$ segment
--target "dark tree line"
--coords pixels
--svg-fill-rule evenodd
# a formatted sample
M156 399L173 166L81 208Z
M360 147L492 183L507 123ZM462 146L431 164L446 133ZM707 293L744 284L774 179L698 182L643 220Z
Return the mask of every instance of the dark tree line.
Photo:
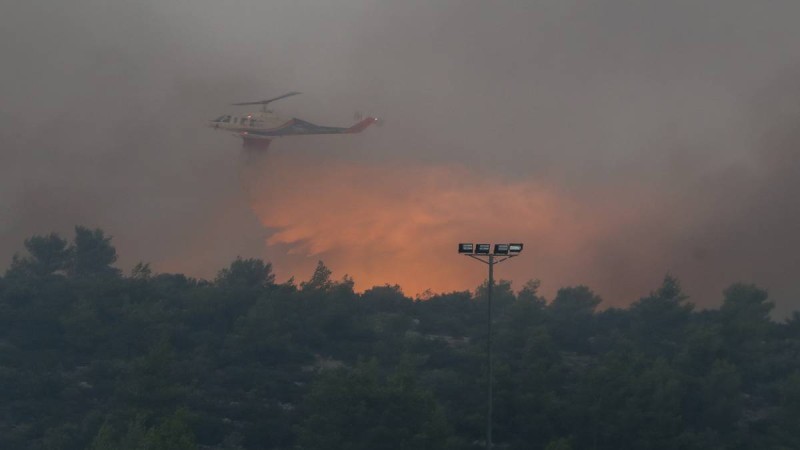
M485 421L486 284L471 292L431 295L423 301L406 297L398 286L380 286L355 294L352 279L334 280L322 262L306 282L277 284L270 264L256 259L237 259L210 281L173 274L154 274L147 264L138 264L128 276L114 267L117 252L103 231L77 227L71 242L55 234L30 237L0 280L0 449L129 450L150 449L467 450L482 444ZM602 300L586 286L563 287L551 301L540 296L537 281L527 282L517 294L505 280L495 285L495 442L500 449L799 449L800 441L800 313L782 322L773 321L766 291L750 284L734 284L725 290L719 309L697 311L674 278L667 276L661 286L627 308L598 309Z

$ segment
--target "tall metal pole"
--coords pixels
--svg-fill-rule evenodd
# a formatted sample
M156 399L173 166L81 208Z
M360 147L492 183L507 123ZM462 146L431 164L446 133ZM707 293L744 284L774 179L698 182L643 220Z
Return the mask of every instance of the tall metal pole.
M493 371L492 348L492 298L494 283L494 278L493 273L494 265L519 255L522 249L522 244L507 244L503 250L498 250L501 246L499 244L495 246L495 253L489 253L489 244L480 244L476 247L468 243L466 244L459 244L459 253L481 262L489 266L489 274L487 290L487 375L487 398L486 437L486 450L492 450L493 444L492 438L493 418Z
M488 314L487 329L488 333L487 342L488 385L488 400L487 423L487 433L486 450L492 450L492 441L493 393L492 389L493 385L492 345L492 302L493 280L493 267L495 263L494 255L490 255L488 259L489 273L487 293L488 302Z

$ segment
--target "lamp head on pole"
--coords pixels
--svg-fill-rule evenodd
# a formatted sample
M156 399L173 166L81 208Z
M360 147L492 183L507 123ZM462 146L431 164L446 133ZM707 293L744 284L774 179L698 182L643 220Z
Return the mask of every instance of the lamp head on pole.
M510 257L519 255L522 251L523 247L523 243L496 243L492 249L492 244L482 243L458 243L458 253L468 255L479 255L502 256L506 256Z
M491 244L482 244L478 243L480 244L476 244L475 250L475 254L483 254L487 255L490 254L491 250Z
M459 243L458 248L458 253L463 254L470 254L474 253L474 244L470 243Z
M509 244L495 244L494 249L494 254L499 255L505 255L509 254Z

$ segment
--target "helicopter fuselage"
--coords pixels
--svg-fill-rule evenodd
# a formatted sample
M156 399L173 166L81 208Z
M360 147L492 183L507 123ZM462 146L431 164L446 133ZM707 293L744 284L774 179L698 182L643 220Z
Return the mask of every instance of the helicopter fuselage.
M267 108L268 103L299 94L298 92L291 92L271 99L253 102L235 103L233 105L262 105L261 111L237 115L223 115L213 120L209 121L208 126L217 129L230 132L242 138L245 146L266 148L273 138L287 136L334 134L348 134L359 133L372 124L378 121L375 117L368 117L348 128L340 127L321 126L296 118L286 119L279 116Z
M272 139L280 136L263 136L258 131L277 131L285 125L289 124L292 120L280 117L272 111L261 111L249 113L242 115L223 115L213 120L209 121L208 126L213 128L232 132L238 136L247 136L254 139Z

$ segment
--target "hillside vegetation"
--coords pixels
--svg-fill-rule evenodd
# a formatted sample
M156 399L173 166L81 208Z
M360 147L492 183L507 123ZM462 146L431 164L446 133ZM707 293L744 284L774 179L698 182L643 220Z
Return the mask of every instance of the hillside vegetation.
M178 274L155 274L143 263L126 276L114 267L117 255L109 237L99 230L77 227L71 242L55 234L30 237L0 280L0 449L126 450L153 449L459 450L476 448L484 440L486 397L486 283L474 290L409 299L398 286L381 286L356 294L351 279L334 280L322 262L307 281L277 284L269 264L257 259L236 259L213 280L198 280ZM767 291L749 284L733 284L724 291L719 309L699 310L688 301L677 280L668 276L653 292L624 309L597 309L602 300L585 286L564 287L548 301L540 296L533 280L514 293L509 282L499 281L494 288L495 444L503 449L800 449L800 313L781 323L771 319Z

